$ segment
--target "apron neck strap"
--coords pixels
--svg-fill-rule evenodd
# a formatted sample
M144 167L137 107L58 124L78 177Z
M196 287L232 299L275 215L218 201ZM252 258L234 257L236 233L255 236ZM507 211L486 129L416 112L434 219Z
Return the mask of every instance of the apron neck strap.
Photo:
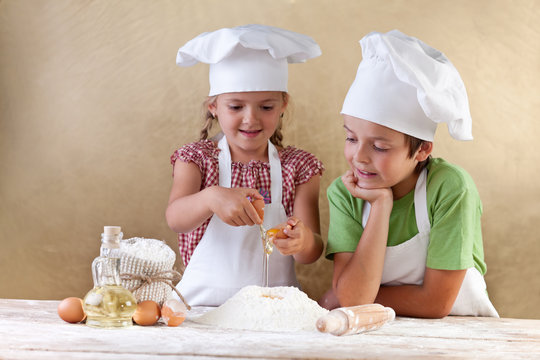
M219 164L219 186L230 188L232 180L231 171L231 157L229 148L225 135L218 141L218 148L222 151L220 151L218 156Z
M420 174L415 185L414 202L415 214L417 227L419 232L430 232L430 227L429 216L427 208L427 170L425 167ZM362 213L362 224L365 229L365 225L366 226L370 211L371 205L365 200Z
M419 232L430 232L430 227L429 216L427 206L427 170L428 169L424 168L419 176L416 184L414 197L415 209L415 214L417 226Z
M270 167L271 193L271 198L272 204L280 204L282 199L282 177L281 164L278 152L275 146L268 140L268 155ZM219 186L230 188L232 184L231 163L232 163L229 146L225 136L223 136L218 143L218 148L221 150L218 155L219 163Z
M282 200L282 174L281 163L278 152L275 146L268 140L268 154L270 166L271 192L271 204L281 204Z

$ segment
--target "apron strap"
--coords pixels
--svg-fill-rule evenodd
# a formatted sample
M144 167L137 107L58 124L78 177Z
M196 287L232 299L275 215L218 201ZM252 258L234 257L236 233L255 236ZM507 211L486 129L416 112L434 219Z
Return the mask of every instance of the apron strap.
M225 135L218 141L218 148L222 151L220 151L218 156L219 164L219 186L230 188L232 183L231 168L231 157L229 148Z
M417 227L419 232L430 232L430 228L429 216L427 208L427 170L428 169L424 168L416 182L415 189L414 200L415 214ZM365 229L369 215L371 207L369 201L364 201L363 209L362 214L362 225Z
M282 200L282 170L278 152L275 146L268 140L268 153L270 168L270 178L271 182L270 186L271 196L271 204L280 204ZM221 150L218 155L219 163L219 186L231 188L232 184L231 158L230 151L225 135L218 141L218 148Z
M416 183L415 190L414 198L415 214L417 227L419 232L429 233L431 228L429 220L429 216L427 206L427 170L428 169L424 168L421 173Z
M275 146L268 140L268 154L270 166L270 176L271 182L270 186L271 194L271 204L276 205L281 204L282 200L282 174L281 163L278 152Z
M369 217L371 206L369 202L364 200L364 203L362 213L362 225L365 230L365 228Z

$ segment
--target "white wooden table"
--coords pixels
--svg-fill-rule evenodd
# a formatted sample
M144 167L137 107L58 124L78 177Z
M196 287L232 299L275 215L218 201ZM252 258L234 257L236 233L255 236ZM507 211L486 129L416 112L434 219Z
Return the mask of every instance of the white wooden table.
M278 332L233 330L212 327L195 323L189 319L197 315L197 310L190 314L185 322L178 327L168 327L160 323L149 327L133 326L129 328L112 330L91 328L83 324L69 324L59 318L56 311L59 301L18 300L0 299L0 359L187 359L241 358L246 359L262 358L271 359L329 359L540 359L540 320L479 318L469 317L449 317L439 320L399 318L375 331L356 335L339 337L315 332Z

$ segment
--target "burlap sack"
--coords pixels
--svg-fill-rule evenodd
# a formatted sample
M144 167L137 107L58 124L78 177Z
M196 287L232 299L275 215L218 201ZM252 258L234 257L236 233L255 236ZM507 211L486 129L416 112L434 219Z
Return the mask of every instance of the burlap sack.
M175 286L181 278L181 274L173 268L176 256L173 250L163 241L154 239L140 238L132 238L121 241L120 252L121 255L120 274L122 281L122 285L133 293L138 302L146 300L152 300L162 306L165 301L170 298ZM133 255L135 250L139 255Z

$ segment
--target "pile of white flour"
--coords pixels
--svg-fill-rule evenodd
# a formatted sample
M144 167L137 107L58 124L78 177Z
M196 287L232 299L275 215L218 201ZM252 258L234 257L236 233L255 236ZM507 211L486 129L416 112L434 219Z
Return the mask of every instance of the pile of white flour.
M267 288L256 286L247 286L242 289L222 305L207 312L193 321L204 324L235 329L281 331L316 331L316 320L328 312L296 287L277 287Z
M173 263L176 256L173 250L167 246L165 242L160 240L147 238L136 237L128 239L125 239L120 242L120 250L125 255L144 260L157 261L169 261L172 259Z

